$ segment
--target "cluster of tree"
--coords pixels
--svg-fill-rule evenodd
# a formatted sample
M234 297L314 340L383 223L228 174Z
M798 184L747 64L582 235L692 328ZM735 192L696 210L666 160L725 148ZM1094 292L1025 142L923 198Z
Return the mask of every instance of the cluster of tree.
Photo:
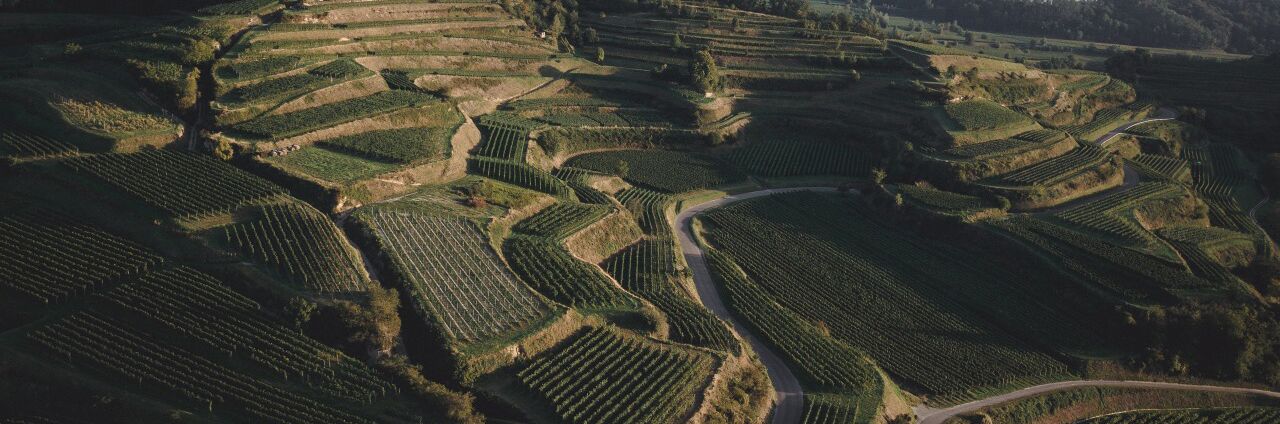
M1219 48L1240 53L1266 53L1280 50L1280 10L1280 2L1269 0L1097 0L1093 1L1061 0L876 0L881 3L901 8L918 17L947 21L957 21L967 26L988 31L1030 34L1063 38L1176 48Z
M582 43L584 34L580 25L579 12L581 6L577 0L503 0L501 4L506 11L514 16L527 22L536 29L545 33L546 38L553 40L562 51L573 51L573 45Z
M1273 311L1264 307L1216 305L1184 305L1170 308L1153 307L1128 316L1129 323L1135 330L1131 336L1146 349L1140 356L1133 358L1133 364L1138 370L1178 375L1195 375L1230 380L1240 379L1259 382L1274 386L1280 385L1280 326Z

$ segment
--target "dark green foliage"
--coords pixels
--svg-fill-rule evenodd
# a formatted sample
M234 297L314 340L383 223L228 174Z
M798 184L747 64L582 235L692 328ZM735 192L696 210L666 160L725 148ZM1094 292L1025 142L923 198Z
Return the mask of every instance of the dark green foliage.
M286 193L282 188L232 166L209 157L166 150L145 150L137 153L121 154L107 154L69 159L64 163L73 170L96 177L157 209L177 218L188 218L227 212L256 201Z
M515 162L484 157L473 157L468 160L468 172L496 179L501 181L561 197L571 197L574 191L562 181L548 173L525 163Z
M571 203L557 203L520 222L512 228L515 232L524 233L554 240L563 240L592 224L602 219L613 210L609 206Z
M626 170L621 177L634 184L670 193L681 193L743 180L745 176L735 169L711 157L693 153L650 149L652 150L627 150L590 153L574 157L565 163L569 166L586 169L608 174L618 175L619 165L624 163Z
M19 211L8 211L0 219L0 284L42 303L56 303L123 277L144 272L159 264L162 259L143 247L90 226L74 222L49 210L32 209Z
M731 152L727 157L748 173L769 177L777 177L811 175L836 175L854 177L863 177L869 174L872 162L872 155L868 152L863 152L853 146L834 142L806 141L801 138L771 138L752 143Z
M512 268L528 283L541 293L559 302L573 307L600 310L632 310L638 308L639 302L616 286L598 268L577 259L556 240L518 234L510 237L503 243L503 251Z
M555 351L542 355L516 374L519 382L535 394L565 423L651 423L674 422L694 404L699 389L716 362L709 355L664 345L620 333L613 329L593 328Z
M409 128L371 131L319 141L319 145L344 151L377 160L395 163L411 163L424 160L433 161L448 157L450 138L454 135L451 127L431 127L429 128Z
M221 66L217 68L220 75L226 78L241 79L249 79L262 77L286 71L297 67L301 59L293 56L273 56L249 61L239 62L226 66Z
M737 353L741 348L722 322L705 308L689 297L684 286L687 276L682 266L678 269L675 246L672 238L642 240L618 253L601 264L624 288L648 300L666 316L671 329L671 336L674 340L718 350Z
M368 72L368 69L362 66L350 59L338 59L309 70L308 72L315 75L332 79L341 79L353 77Z
M279 4L279 0L237 0L209 6L199 9L199 13L209 15L246 15L262 13L272 7Z
M319 292L346 292L363 291L367 283L359 271L362 265L347 245L338 228L325 216L311 207L294 204L267 206L261 209L259 218L253 221L229 226L223 230L227 242L256 260L273 266L290 277L299 286Z
M298 135L311 131L329 127L363 118L404 108L419 106L437 101L437 97L425 94L403 91L386 91L367 96L324 105L285 114L266 116L231 126L232 130L256 139L276 139Z

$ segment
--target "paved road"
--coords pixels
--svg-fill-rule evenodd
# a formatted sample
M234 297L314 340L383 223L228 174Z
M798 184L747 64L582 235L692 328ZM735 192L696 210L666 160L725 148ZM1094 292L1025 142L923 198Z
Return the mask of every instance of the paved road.
M1102 380L1083 380L1052 383L1032 387L944 409L935 409L919 406L915 410L919 418L919 424L940 424L949 418L963 414L972 413L984 408L1007 402L1026 398L1041 394L1074 388L1091 387L1139 388L1148 389L1173 389L1258 395L1280 399L1280 392L1276 392L1257 389L1158 382Z
M1177 112L1170 108L1161 108L1154 114L1145 119L1134 121L1127 123L1099 138L1094 143L1102 148L1115 137L1120 134L1130 129L1147 123L1172 120L1176 119Z
M773 413L772 424L792 424L800 422L803 412L803 391L799 381L781 357L758 339L751 331L732 316L724 304L711 275L701 249L694 240L691 226L692 218L701 212L743 200L778 193L797 191L836 191L829 187L804 187L799 188L769 189L729 196L692 207L680 213L676 218L677 232L680 245L695 282L695 286L702 303L715 314L731 324L734 329L752 348L758 355L766 368L771 379L776 393L775 407Z

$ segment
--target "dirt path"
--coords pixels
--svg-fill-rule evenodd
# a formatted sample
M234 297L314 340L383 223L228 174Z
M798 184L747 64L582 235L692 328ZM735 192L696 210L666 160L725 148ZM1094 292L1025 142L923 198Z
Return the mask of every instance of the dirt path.
M704 306L731 325L744 341L750 344L766 368L773 384L776 395L772 424L788 424L799 423L802 417L804 405L803 398L804 393L799 381L783 359L760 340L746 327L730 314L719 294L703 255L703 251L694 240L691 224L692 218L702 212L743 200L779 193L798 191L836 191L829 187L801 187L796 188L768 189L729 196L694 206L680 213L676 218L678 240L695 282L695 286L699 297Z
M1280 399L1280 392L1248 388L1156 382L1104 380L1083 380L1052 383L1027 388L1002 395L995 396L943 409L936 409L920 406L914 408L921 424L940 424L948 419L958 415L976 412L988 407L1041 394L1075 388L1096 387L1189 390L1210 392L1250 394Z

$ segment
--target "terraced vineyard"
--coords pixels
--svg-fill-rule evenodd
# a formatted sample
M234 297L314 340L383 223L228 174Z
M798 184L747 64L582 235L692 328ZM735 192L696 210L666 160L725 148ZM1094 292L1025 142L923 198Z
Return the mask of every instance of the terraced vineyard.
M1108 161L1111 157L1105 150L1089 145L1082 145L1070 153L1000 176L998 182L1003 183L1022 185L1047 185L1074 175L1079 172L1099 165Z
M364 403L399 392L394 386L376 376L372 369L357 360L275 323L256 302L236 293L209 276L187 268L177 268L147 275L133 282L126 283L100 296L117 306L144 315L177 333L185 335L229 356L238 354L285 379L293 378L328 396Z
M121 278L145 272L162 262L160 257L137 244L92 227L71 221L49 210L29 210L0 216L0 280L3 286L42 303L56 303L77 295L91 292L103 285Z
M625 173L621 177L630 183L654 190L670 193L681 193L739 181L745 178L741 173L712 158L694 154L661 150L623 150L605 152L589 153L571 158L565 165L608 174L618 172L620 167L625 167Z
M729 153L728 158L748 173L768 177L780 177L810 175L834 175L856 177L869 175L872 164L871 157L850 146L833 143L817 142L807 142L800 140L773 140L763 143L753 143Z
M627 207L637 219L639 225L646 234L668 237L671 235L671 224L666 214L666 209L671 200L670 196L657 192L641 188L631 188L617 194L617 199Z
M367 278L361 273L362 265L333 222L311 207L294 204L266 206L260 210L260 216L254 221L228 226L222 230L226 241L257 261L271 265L287 275L300 286L320 292L345 292L364 291Z
M926 287L949 288L958 280L977 281L985 277L956 275L956 270L966 268L915 245L869 219L832 213L835 203L812 194L798 194L741 202L705 215L709 242L733 258L749 277L780 305L803 316L809 322L823 321L834 338L866 351L889 372L921 386L941 399L962 400L971 395L975 387L1022 385L1069 375L1068 367L964 307L964 298L945 299ZM884 316L895 316L892 330L885 328ZM916 262L926 258L937 263L927 267ZM924 332L905 331L909 328L930 328ZM1061 330L1080 334L1083 328ZM910 257L915 266L899 262ZM946 270L942 275L928 272L932 270ZM959 339L945 334L966 335Z
M548 173L525 163L482 157L473 157L468 160L468 171L476 174L561 197L573 196L574 191L567 184Z
M1259 424L1275 422L1280 419L1280 410L1272 408L1226 408L1218 409L1127 412L1107 415L1080 421L1079 424L1130 424L1159 422L1163 423L1208 424Z
M283 189L224 163L202 156L165 150L148 150L129 154L107 154L69 159L64 162L71 170L95 177L112 186L175 218L196 218L213 214L228 213L237 208L283 194Z
M553 410L558 418L569 423L601 423L606 422L631 423L674 422L689 414L698 397L697 390L710 375L717 361L707 354L659 344L606 328L597 328L587 331L556 351L536 359L517 374L520 383L532 391Z
M38 135L20 131L5 130L0 132L0 157L12 157L37 158L70 155L78 154L78 148L71 144Z
M231 130L253 139L271 140L294 136L348 122L374 115L394 111L399 109L424 105L438 101L437 97L428 94L397 90L377 93L369 96L342 101L284 114L266 116L231 126Z
M628 247L607 260L601 265L626 289L649 301L665 315L671 328L672 339L678 341L722 351L738 352L741 348L722 322L690 297L682 272L677 269L674 240L658 238L642 240Z
M563 240L573 234L602 219L613 210L606 206L565 203L557 203L522 221L513 227L514 231L554 240Z
M536 128L538 124L518 116L504 113L497 113L483 116L478 123L481 128L485 130L485 141L476 155L516 162L523 162L525 158L530 131Z
M620 310L632 310L639 307L639 302L620 288L601 270L576 258L555 240L526 235L515 235L508 238L503 245L504 255L511 265L530 285L543 294L563 304L577 308L611 311Z
M529 290L503 263L487 244L485 235L472 223L458 219L390 211L374 210L358 216L361 222L368 226L382 250L388 253L391 265L401 279L419 313L431 319L452 339L465 342L484 340L526 327L542 320L552 313L553 307L541 297Z

